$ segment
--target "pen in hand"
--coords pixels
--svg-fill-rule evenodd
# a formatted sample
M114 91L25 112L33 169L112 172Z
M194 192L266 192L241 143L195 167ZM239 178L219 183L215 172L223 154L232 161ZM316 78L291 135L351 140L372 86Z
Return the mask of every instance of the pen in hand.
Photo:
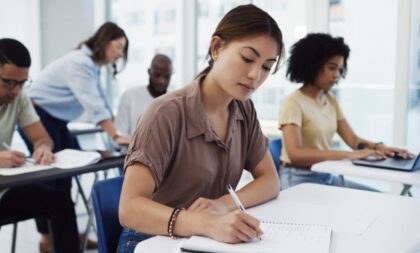
M25 161L30 164L35 164L35 162L33 158L27 157L26 156ZM6 142L3 142L2 144L5 149L7 150L11 150L10 144L9 146Z
M11 147L5 142L2 143L2 144L5 149L7 150L11 150Z
M234 190L229 183L226 187L235 204L241 211L245 212L245 209L239 198ZM260 240L261 240L261 236L256 237Z

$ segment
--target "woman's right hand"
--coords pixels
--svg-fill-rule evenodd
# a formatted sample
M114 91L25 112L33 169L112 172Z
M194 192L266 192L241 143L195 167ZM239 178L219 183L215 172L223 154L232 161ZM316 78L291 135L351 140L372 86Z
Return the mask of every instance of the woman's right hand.
M254 217L240 210L236 210L231 212L224 215L211 215L210 222L210 229L206 228L206 236L210 237L218 241L229 243L234 243L247 242L262 236L263 232L260 228L260 221Z
M121 135L119 136L115 139L115 142L120 145L128 145L130 141L130 136Z
M352 160L363 159L369 157L374 157L378 159L378 160L385 159L386 157L383 153L377 150L369 149L362 149L360 150L355 150L349 153L348 159Z

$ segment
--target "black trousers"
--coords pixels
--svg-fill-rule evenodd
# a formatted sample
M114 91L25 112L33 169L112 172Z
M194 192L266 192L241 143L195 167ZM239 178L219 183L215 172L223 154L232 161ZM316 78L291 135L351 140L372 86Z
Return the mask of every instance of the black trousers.
M76 149L80 149L80 146L76 139L70 132L67 127L67 122L56 118L52 116L47 112L39 106L35 105L35 109L40 118L43 125L53 141L54 145L53 152L57 152L67 148ZM43 183L47 187L51 190L54 190L62 192L66 194L71 195L71 176L70 178L66 178ZM38 218L36 221L37 229L40 233L44 234L48 234L48 225L46 220L42 218ZM18 130L27 147L31 154L34 152L32 143L28 140L21 129Z
M79 243L80 245L75 213L71 196L62 192L49 189L41 185L32 185L30 186L16 187L8 190L0 200L0 219L7 219L14 218L18 219L35 218L42 218L48 220L50 226L54 252L59 253L71 253L80 252Z

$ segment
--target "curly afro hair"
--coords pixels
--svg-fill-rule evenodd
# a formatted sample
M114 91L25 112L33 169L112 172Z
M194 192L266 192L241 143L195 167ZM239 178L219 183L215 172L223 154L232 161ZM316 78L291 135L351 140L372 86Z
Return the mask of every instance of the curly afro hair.
M304 85L313 84L315 79L329 59L335 56L342 56L344 60L343 66L340 74L343 79L347 72L347 60L349 56L350 50L347 44L345 44L342 37L337 37L335 38L328 34L318 33L311 33L294 44L291 49L287 67L286 76L290 81L298 83L303 83Z

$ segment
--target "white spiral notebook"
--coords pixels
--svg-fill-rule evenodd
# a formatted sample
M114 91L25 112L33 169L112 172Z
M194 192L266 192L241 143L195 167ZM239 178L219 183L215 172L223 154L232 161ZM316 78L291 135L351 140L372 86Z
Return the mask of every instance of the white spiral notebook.
M326 226L305 224L274 222L265 221L261 223L261 227L264 232L261 240L256 240L246 243L232 244L224 243L205 237L197 236L193 236L185 241L181 247L181 252L219 253L276 253L280 252L291 253L302 253L306 252L317 253L328 253L330 248L332 229Z

